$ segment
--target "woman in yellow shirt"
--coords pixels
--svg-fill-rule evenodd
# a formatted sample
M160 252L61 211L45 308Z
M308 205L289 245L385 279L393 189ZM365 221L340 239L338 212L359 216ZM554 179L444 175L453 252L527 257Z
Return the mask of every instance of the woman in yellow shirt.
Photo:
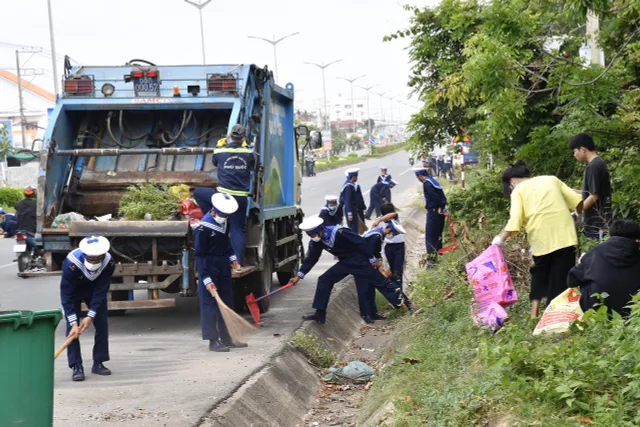
M537 318L540 300L545 296L550 301L565 290L568 272L575 264L576 258L577 234L571 212L575 210L579 213L582 208L582 197L553 175L533 177L523 161L519 161L504 172L502 177L503 191L511 198L510 218L502 233L494 239L493 244L501 246L507 238L518 233L524 226L535 264L531 269L531 285L530 298L532 302L531 318Z

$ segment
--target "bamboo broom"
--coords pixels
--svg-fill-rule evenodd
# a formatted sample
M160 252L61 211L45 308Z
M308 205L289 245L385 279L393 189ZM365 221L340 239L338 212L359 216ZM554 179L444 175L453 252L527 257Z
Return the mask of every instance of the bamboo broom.
M237 341L240 342L247 337L251 336L257 332L257 328L252 325L246 320L225 304L215 289L211 289L210 293L215 299L218 305L222 317L229 334L233 341Z

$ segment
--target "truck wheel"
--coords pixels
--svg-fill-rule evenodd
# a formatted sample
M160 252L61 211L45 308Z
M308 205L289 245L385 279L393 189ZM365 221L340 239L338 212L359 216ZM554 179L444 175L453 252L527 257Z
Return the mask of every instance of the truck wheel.
M271 256L268 247L265 247L263 267L262 271L255 273L251 275L252 290L255 297L257 298L265 295L271 291L273 279L273 272ZM258 302L261 313L265 313L269 310L270 301L269 297Z
M247 295L245 291L246 287L247 279L245 278L234 279L233 284L234 309L237 313L242 313L247 311L246 296Z
M304 257L304 252L301 243L298 247L298 259L294 261L285 267L284 266L284 271L278 271L277 276L280 286L286 285L289 281L292 278L297 274L301 265L301 261Z

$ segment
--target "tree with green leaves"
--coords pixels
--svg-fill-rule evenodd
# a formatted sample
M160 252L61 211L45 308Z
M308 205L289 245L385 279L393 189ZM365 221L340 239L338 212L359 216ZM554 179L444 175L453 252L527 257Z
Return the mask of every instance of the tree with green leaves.
M436 144L448 143L462 129L474 138L474 150L486 155L490 153L499 161L525 160L536 174L550 173L565 179L578 179L581 174L566 145L575 133L585 132L594 136L600 153L610 162L618 202L632 206L635 215L640 214L640 204L632 192L640 176L638 136L640 119L640 0L580 0L531 2L527 0L499 0L484 2L476 0L444 0L435 8L406 7L412 14L409 27L389 36L387 40L403 37L411 39L409 50L412 66L409 84L424 103L423 109L410 120L411 142L415 152L425 152ZM586 24L589 9L601 20L596 42L605 51L605 66L589 64L580 57L580 48L587 43Z

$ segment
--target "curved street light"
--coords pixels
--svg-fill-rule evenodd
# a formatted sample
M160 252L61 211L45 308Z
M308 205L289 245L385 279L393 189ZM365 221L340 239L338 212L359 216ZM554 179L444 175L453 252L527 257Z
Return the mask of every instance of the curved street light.
M367 87L363 86L357 86L360 88L366 91L367 95L367 113L368 117L367 122L368 140L371 141L372 134L371 119L370 111L369 94L370 90L375 87L379 86L379 84L375 84Z
M203 64L206 65L205 47L204 34L202 14L202 9L209 4L213 0L198 0L198 4L193 0L183 0L187 3L195 7L199 10L199 14L201 34L201 40L202 52Z
M351 107L353 122L352 130L354 134L356 131L356 126L355 109L353 91L353 83L357 80L361 78L366 76L366 74L365 74L349 79L350 78L339 77L339 79L344 80L350 83L351 91Z
M257 36L248 36L248 38L256 39L264 41L272 45L274 52L274 81L278 82L277 81L278 70L277 61L277 47L276 49L277 44L284 40L288 38L299 34L299 32L295 32L278 39L276 39L274 33L273 39L269 39Z
M324 113L323 126L326 131L328 124L328 120L327 103L326 92L325 73L325 69L334 64L343 61L340 59L329 62L329 63L325 64L319 64L311 62L305 62L303 64L316 66L322 70L323 93L324 101Z

